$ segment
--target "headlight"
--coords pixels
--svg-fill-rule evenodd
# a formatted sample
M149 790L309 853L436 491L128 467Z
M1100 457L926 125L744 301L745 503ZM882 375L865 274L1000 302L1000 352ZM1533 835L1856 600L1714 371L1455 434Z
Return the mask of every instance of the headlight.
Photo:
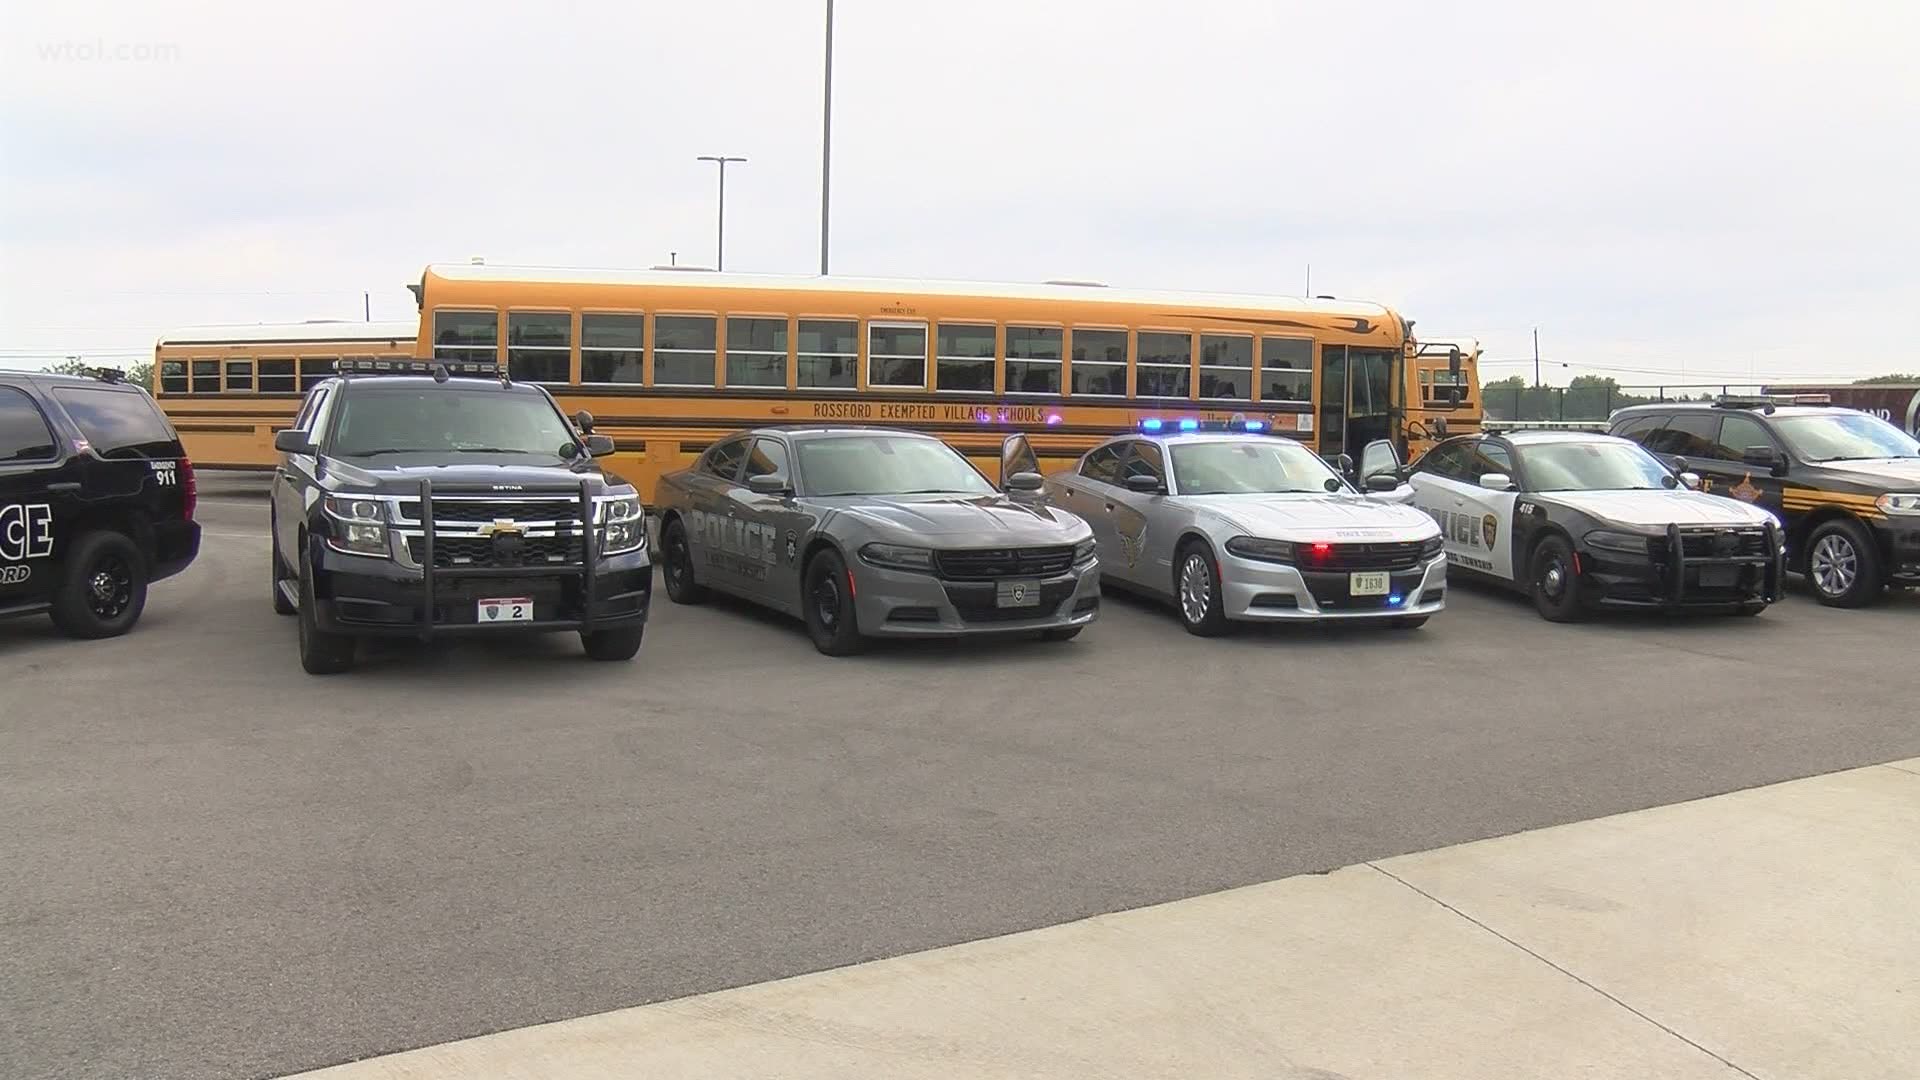
M1246 536L1238 536L1228 540L1225 545L1226 550L1235 556L1260 561L1291 564L1295 561L1296 546L1293 542L1257 538Z
M1422 541L1419 551L1421 559L1429 559L1440 555L1444 548L1444 538L1437 535Z
M1638 555L1647 555L1649 550L1649 538L1638 534L1607 530L1595 530L1587 533L1584 538L1584 543L1587 547L1598 550Z
M1880 496L1876 501L1876 505L1882 512L1897 515L1913 515L1920 514L1920 493L1891 493Z
M598 525L597 545L601 556L619 555L639 550L645 546L647 538L644 509L637 494L624 494L598 499L596 506Z
M932 567L932 552L928 549L916 547L883 543L869 543L860 549L860 557L870 564L878 567L919 572L930 572Z
M384 504L376 499L348 496L327 496L323 503L325 511L332 520L327 539L329 546L344 553L376 557L388 557L389 553Z
M1098 550L1096 541L1090 538L1075 544L1073 562L1077 564L1091 561L1097 557Z

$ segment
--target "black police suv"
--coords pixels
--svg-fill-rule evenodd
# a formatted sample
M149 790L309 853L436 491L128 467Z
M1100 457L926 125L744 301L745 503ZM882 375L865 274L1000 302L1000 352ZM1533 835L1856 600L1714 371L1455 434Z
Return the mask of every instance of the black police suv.
M291 427L276 434L275 447L284 455L272 485L272 602L277 613L297 616L300 662L310 674L336 673L352 667L357 637L541 631L578 631L589 657L625 661L638 653L649 608L652 577L644 512L636 489L593 462L614 448L582 412L577 431L544 388L495 378L452 377L446 366L414 362L402 374L344 371L311 389Z
M1920 441L1881 418L1854 409L1777 403L1766 398L1730 398L1712 403L1643 405L1618 410L1611 419L1611 432L1635 441L1679 468L1700 474L1704 490L1768 509L1785 523L1789 568L1805 574L1816 598L1827 605L1851 607L1872 603L1892 587L1920 585Z
M201 530L193 519L196 495L194 472L175 431L146 392L109 371L91 377L0 371L0 617L48 612L61 631L78 638L102 638L127 633L140 618L149 584L183 571L197 555Z

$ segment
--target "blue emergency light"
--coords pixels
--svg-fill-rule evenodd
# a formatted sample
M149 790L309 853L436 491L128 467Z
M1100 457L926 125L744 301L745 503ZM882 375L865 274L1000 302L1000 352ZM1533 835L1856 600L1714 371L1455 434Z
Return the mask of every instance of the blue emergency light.
M1149 418L1141 421L1141 427L1143 431L1150 432L1157 432L1161 430L1163 426L1163 421L1157 418Z
M1180 420L1179 425L1179 429L1184 432L1195 431L1199 429L1199 423L1197 419L1188 418Z

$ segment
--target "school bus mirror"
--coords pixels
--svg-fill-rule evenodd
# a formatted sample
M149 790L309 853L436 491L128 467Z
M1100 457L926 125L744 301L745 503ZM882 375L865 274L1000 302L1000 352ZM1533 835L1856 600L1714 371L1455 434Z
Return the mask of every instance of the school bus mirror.
M594 418L588 410L579 410L573 416L573 421L577 429L583 434L592 434L594 430Z
M1450 376L1457 379L1462 369L1462 355L1460 350L1456 347L1449 349L1448 359Z
M1039 473L1028 471L1020 471L1007 476L1004 482L1004 487L1006 491L1035 492L1041 490L1043 483L1043 478ZM1159 487L1156 479L1154 486Z
M786 477L776 474L765 474L749 477L747 483L748 488L753 494L767 496L786 496L792 494L792 485Z
M292 454L311 454L315 448L306 432L293 429L287 429L277 432L274 438L275 451Z
M609 455L615 452L616 447L614 441L610 436L590 434L584 440L588 455L592 457L600 457Z

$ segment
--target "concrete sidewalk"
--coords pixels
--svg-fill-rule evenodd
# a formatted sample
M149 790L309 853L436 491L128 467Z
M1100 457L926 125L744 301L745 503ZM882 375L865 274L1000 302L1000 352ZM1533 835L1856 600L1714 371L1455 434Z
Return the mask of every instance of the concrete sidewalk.
M417 1050L304 1074L314 1080L416 1080L420 1078L820 1078L1258 1077L1263 1080L1657 1078L1907 1080L1920 1074L1920 758L1423 853L857 966Z

